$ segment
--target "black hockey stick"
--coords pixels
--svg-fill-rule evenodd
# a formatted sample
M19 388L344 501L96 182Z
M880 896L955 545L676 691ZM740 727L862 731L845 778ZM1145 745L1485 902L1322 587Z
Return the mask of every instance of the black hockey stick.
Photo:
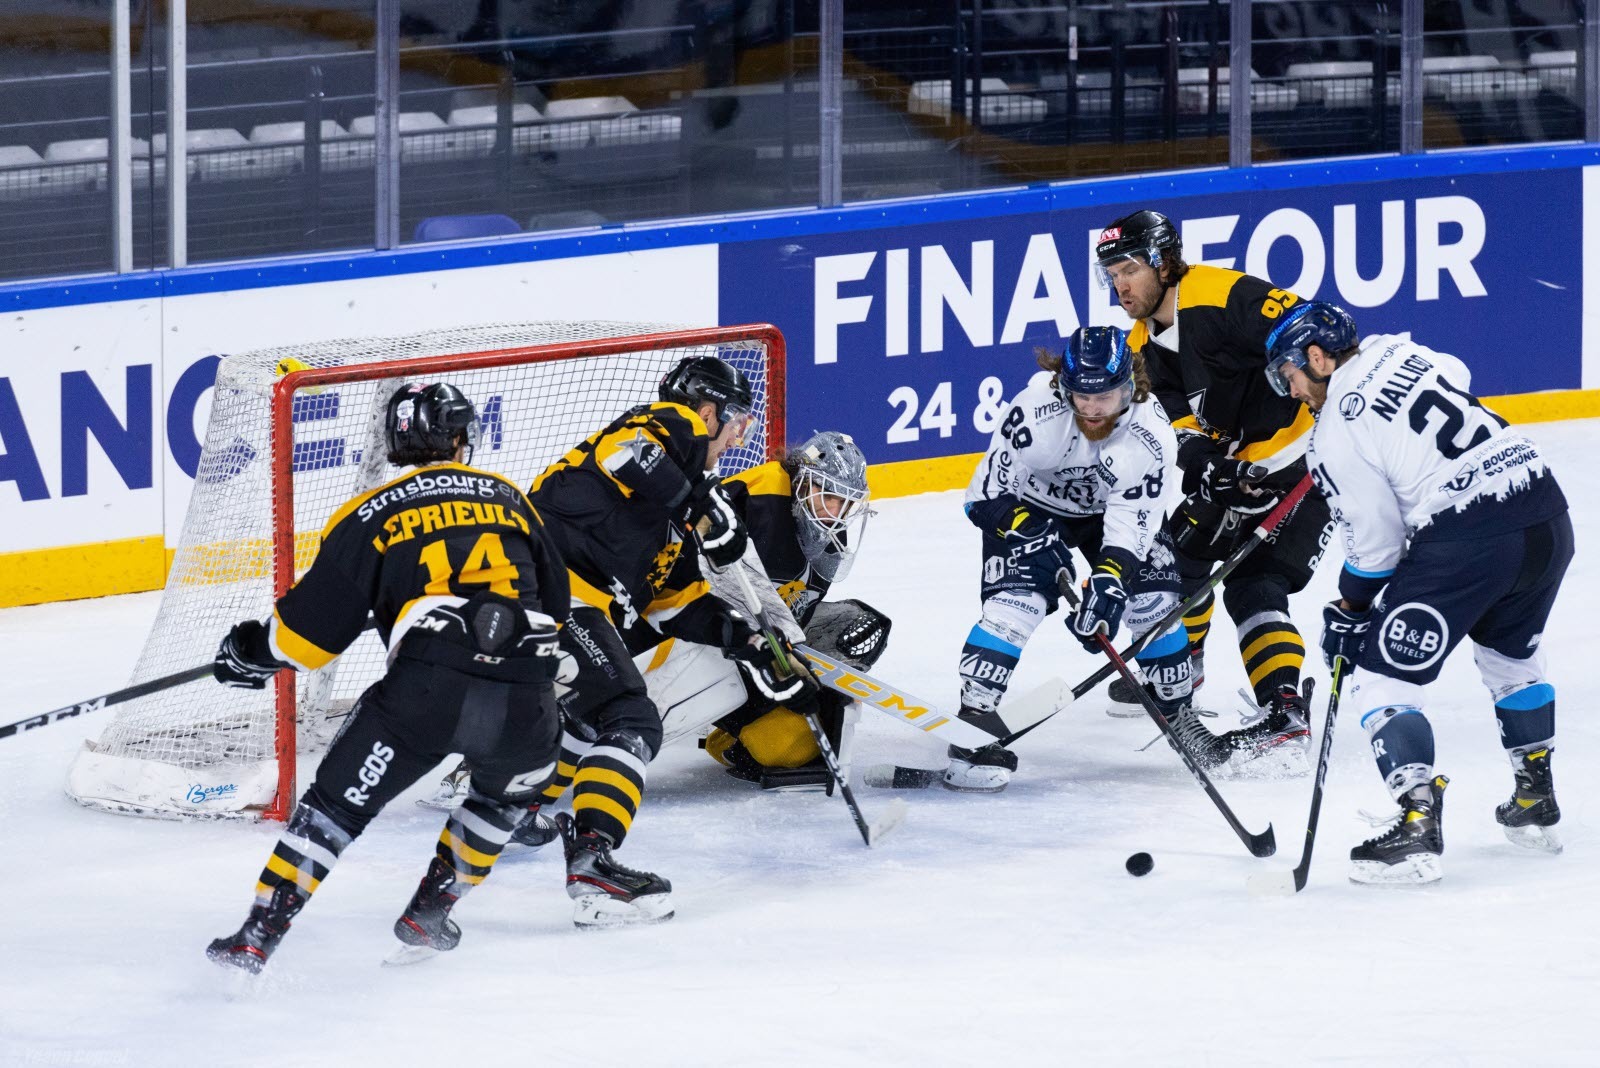
M154 679L66 706L12 723L0 726L0 738L48 725L52 723L132 700L194 681L212 676L213 664L209 663Z
M1308 474L1302 478L1251 532L1250 536L1209 576L1202 587L1151 626L1142 637L1130 643L1119 655L1124 660L1137 656L1148 642L1166 631L1173 622L1186 616L1207 598L1243 561L1248 555L1269 538L1310 489L1312 480ZM1104 664L1071 691L1075 702L1117 671L1111 664ZM1071 701L1054 713L1012 732L1000 740L1000 745L1006 747L1070 706Z
M900 823L908 812L905 802L897 798L886 805L884 815L873 824L867 821L841 768L837 755L815 711L804 716L830 776L847 805L864 843L870 847ZM731 568L741 587L745 599L761 626L761 633L782 669L791 675L800 677L808 688L819 691L820 685L806 662L789 658L772 622L739 562L735 562Z
M1313 852L1327 770L1329 766L1335 722L1343 684L1350 664L1342 657L1335 657L1330 693L1324 727L1324 733L1314 780L1304 846L1299 863L1291 872L1274 871L1251 873L1247 885L1252 894L1289 896L1302 890L1307 883Z
M1187 768L1200 784L1231 827L1252 854L1259 858L1271 856L1276 852L1275 836L1271 823L1261 834L1253 834L1244 828L1201 767L1181 741L1150 695L1138 681L1132 670L1104 634L1096 634L1096 640L1110 661L1112 668L1134 687L1144 708L1179 754Z

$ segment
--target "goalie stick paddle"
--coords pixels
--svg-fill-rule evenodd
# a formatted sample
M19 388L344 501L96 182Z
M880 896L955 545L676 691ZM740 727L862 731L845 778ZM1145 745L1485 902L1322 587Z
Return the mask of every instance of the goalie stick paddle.
M1271 536L1307 493L1312 485L1309 473L1301 479L1251 532L1247 540L1212 573L1202 587L1151 626L1144 636L1130 643L1120 654L1121 659L1126 660L1136 656L1149 641L1166 630L1173 621L1187 615L1215 590L1250 553ZM1074 701L1117 672L1113 664L1104 664L1071 691ZM1002 746L1007 747L1064 709L1065 705L1036 722L1018 728L999 741ZM1135 679L1134 685L1142 690Z
M78 702L35 716L0 726L0 738L6 737L142 697L194 681L212 677L213 665L208 663Z
M803 716L809 726L827 770L847 805L865 845L870 847L901 823L909 810L904 801L897 798L887 804L879 820L871 823L866 819L841 769L838 757L816 714ZM817 680L805 662L794 663L786 654L776 635L774 627L741 565L736 561L731 568L741 588L748 606L757 616L763 637L780 663L792 674L802 676L810 687L819 687Z
M1334 729L1342 687L1349 665L1343 657L1335 658L1322 742L1314 778L1304 845L1300 861L1292 871L1265 871L1252 873L1246 883L1251 894L1263 896L1290 896L1304 889L1309 875L1324 788L1325 777L1329 766Z

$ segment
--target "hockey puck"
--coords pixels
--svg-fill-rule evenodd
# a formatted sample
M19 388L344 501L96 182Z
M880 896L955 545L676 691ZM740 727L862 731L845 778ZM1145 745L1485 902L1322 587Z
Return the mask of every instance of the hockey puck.
M1153 868L1153 860L1150 854L1144 852L1140 852L1129 856L1125 862L1125 867L1129 874L1138 877L1146 876Z

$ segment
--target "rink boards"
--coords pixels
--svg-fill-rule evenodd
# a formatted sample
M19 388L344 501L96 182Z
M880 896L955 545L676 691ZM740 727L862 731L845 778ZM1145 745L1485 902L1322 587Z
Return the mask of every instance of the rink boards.
M788 424L793 438L823 427L850 431L872 461L874 492L891 496L964 484L1004 402L1034 372L1033 348L1056 346L1080 324L1126 323L1112 296L1092 280L1092 239L1110 219L1141 206L1159 207L1181 225L1188 259L1262 274L1288 290L1345 304L1364 332L1412 332L1420 342L1461 356L1474 371L1473 389L1515 421L1600 415L1600 268L1584 270L1584 248L1600 247L1600 150L1590 145L1206 171L1044 186L851 207L428 247L0 287L0 606L158 588L187 505L219 354L280 344L509 321L603 319L706 325L772 321L788 338Z

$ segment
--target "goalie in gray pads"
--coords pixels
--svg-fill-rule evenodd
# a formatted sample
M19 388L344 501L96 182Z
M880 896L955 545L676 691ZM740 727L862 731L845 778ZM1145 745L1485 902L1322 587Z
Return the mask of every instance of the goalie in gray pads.
M1351 850L1353 882L1383 884L1425 884L1441 879L1443 775L1436 774L1432 728L1422 711L1424 693L1462 637L1470 637L1514 776L1514 794L1494 811L1511 842L1553 853L1561 849L1552 829L1560 817L1552 786L1555 695L1539 645L1573 550L1573 532L1564 495L1537 446L1470 393L1470 372L1460 360L1391 334L1358 338L1354 320L1339 306L1312 301L1289 315L1268 339L1268 380L1278 392L1292 395L1319 412L1308 454L1311 474L1343 529L1346 562L1339 581L1340 597L1325 607L1322 646L1329 662L1339 656L1357 668L1343 698L1367 730L1378 766L1399 809L1387 831Z
M966 514L982 532L982 616L970 632L961 654L961 718L1001 737L1009 733L1000 706L1025 645L1043 619L1059 607L1059 576L1074 577L1071 549L1078 548L1092 564L1081 606L1067 624L1081 643L1097 652L1096 633L1115 639L1123 621L1138 638L1179 603L1179 578L1163 520L1162 493L1171 474L1177 439L1158 402L1149 395L1140 357L1128 349L1125 332L1113 327L1078 328L1061 355L1039 350L1040 371L1009 405L967 491ZM1209 733L1188 707L1191 683L1187 636L1176 620L1141 651L1139 659L1162 711L1204 764L1227 759L1227 744ZM1016 765L1016 756L996 743L973 751L952 747L944 784L953 789L993 792L1005 788Z

